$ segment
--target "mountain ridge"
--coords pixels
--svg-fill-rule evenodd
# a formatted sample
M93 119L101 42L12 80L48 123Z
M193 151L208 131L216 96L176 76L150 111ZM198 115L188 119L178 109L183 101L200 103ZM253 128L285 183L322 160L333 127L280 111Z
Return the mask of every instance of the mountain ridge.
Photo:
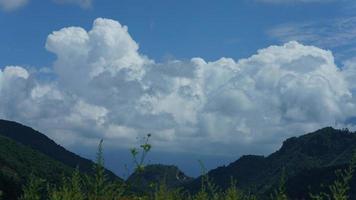
M345 167L351 159L353 152L356 148L356 133L351 132L346 129L338 130L331 127L326 127L298 137L289 138L283 142L282 147L273 153L267 156L262 156L252 155L242 156L238 159L225 166L218 167L209 171L206 175L218 186L224 189L230 186L230 181L232 177L236 181L239 188L257 193L261 196L266 196L267 193L271 193L275 187L279 184L280 179L284 171L286 171L287 185L289 184L288 179L292 181L297 180L299 176L309 170L314 170L314 173L319 173L318 170L325 170L328 168L333 169ZM203 176L201 176L184 186L187 190L195 191L199 190ZM310 194L294 194L301 198L305 198ZM305 187L299 191L306 191L305 185L299 188Z

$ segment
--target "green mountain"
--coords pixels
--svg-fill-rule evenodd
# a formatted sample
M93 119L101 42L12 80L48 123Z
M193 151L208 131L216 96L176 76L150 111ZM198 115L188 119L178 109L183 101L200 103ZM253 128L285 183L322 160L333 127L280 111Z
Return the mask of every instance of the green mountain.
M338 130L328 127L299 137L294 137L286 140L278 151L266 157L253 155L243 156L236 161L226 166L219 167L208 172L207 175L218 186L223 189L227 188L230 184L232 178L237 181L237 186L244 190L259 194L262 197L269 197L269 195L279 183L283 173L286 178L286 185L289 196L293 199L303 199L307 198L310 191L326 190L320 186L321 183L326 184L331 183L335 178L335 169L346 167L352 157L352 153L356 148L356 134L346 130ZM200 188L202 177L199 177L192 182L185 185L188 190L195 191ZM352 180L352 186L356 181ZM354 196L356 193L354 190L352 192Z
M80 173L85 173L90 175L94 173L93 167L94 163L73 153L68 151L44 135L33 129L11 121L0 120L0 191L3 191L3 195L4 199L16 199L21 192L21 187L31 175L45 179L51 183L58 183L61 179L63 175L68 176L72 174L73 170L78 166ZM106 173L111 180L123 180L106 169Z
M126 182L133 187L134 191L141 192L148 191L152 191L156 188L158 184L163 183L169 188L175 188L180 186L193 180L193 178L187 176L180 170L176 166L170 165L155 164L146 166L144 170L135 172L131 175L129 177Z
M61 179L62 175L66 176L70 175L73 171L73 169L60 162L53 159L48 156L21 144L13 140L6 137L0 135L0 190L3 191L3 195L4 199L16 199L20 194L22 190L22 187L26 180L30 180L29 179L31 175L42 178L48 180L52 183L58 183Z
M58 161L70 167L74 168L78 167L81 172L89 173L90 174L94 173L92 166L94 164L91 160L83 158L67 150L61 146L57 144L52 140L45 135L31 128L15 122L3 120L0 120L0 135L7 137L15 141L31 148L48 156L53 159ZM115 179L119 178L112 172L106 169L106 173L111 179Z

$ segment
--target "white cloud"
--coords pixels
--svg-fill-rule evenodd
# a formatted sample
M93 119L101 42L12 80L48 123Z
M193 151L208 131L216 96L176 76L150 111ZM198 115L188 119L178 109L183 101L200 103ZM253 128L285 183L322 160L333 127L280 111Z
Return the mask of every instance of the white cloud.
M7 11L11 11L19 8L25 5L28 1L29 0L0 0L0 8Z
M288 42L281 46L272 46L259 50L254 56L236 61L230 58L223 58L209 63L201 58L193 58L187 61L173 60L162 63L158 63L139 53L139 46L128 33L128 28L115 21L100 18L95 21L91 30L87 31L78 27L70 27L53 32L47 39L46 48L58 56L52 70L57 81L47 82L41 80L41 72L30 73L20 67L6 67L0 74L0 117L20 121L40 129L64 144L72 144L79 145L92 144L99 138L107 139L106 144L121 148L133 145L136 138L149 132L153 133L153 143L157 149L169 151L197 151L203 153L228 153L235 150L243 153L270 152L285 138L326 126L338 124L342 126L349 117L356 116L355 109L354 89L350 75L354 68L340 69L336 66L331 52L312 46L306 46L296 42Z

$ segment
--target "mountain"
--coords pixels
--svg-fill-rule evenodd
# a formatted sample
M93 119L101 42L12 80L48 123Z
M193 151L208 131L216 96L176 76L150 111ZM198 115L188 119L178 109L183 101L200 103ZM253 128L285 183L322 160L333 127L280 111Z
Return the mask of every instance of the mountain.
M62 163L51 158L27 146L25 146L13 140L6 137L0 135L0 190L3 191L3 199L17 199L21 192L22 191L22 187L26 180L30 180L29 179L31 175L42 178L48 180L52 183L58 183L61 179L62 175L69 176L73 172L73 168L71 168Z
M180 186L193 180L193 178L187 176L180 170L176 166L170 165L155 164L146 166L144 170L135 172L131 175L129 177L126 182L133 187L134 190L138 192L151 191L157 188L157 184L163 183L169 188L175 188Z
M270 193L278 186L282 176L285 176L287 194L292 199L308 199L309 194L327 190L321 184L328 185L335 180L335 170L347 167L356 148L356 133L346 129L341 130L328 127L302 136L289 138L285 141L280 149L268 156L246 155L226 166L219 167L208 172L207 177L223 190L229 187L232 179L236 181L238 188L256 194L262 199L268 198ZM30 128L14 122L0 120L0 191L4 191L5 199L12 199L18 195L24 180L28 179L31 173L57 183L63 175L69 175L77 165L82 173L92 174L93 162L68 151L54 142L44 135ZM201 186L202 176L194 179L187 176L175 166L159 165L148 165L143 172L135 172L128 178L127 183L132 186L134 191L138 192L151 191L156 186L151 183L157 184L163 181L169 189L182 187L193 192L198 190ZM356 199L356 178L352 178L351 183L351 199ZM107 171L111 178L121 180L111 172Z
M21 188L24 182L29 179L31 174L44 179L52 183L58 183L63 175L66 176L72 174L73 170L78 167L80 172L85 173L90 175L94 173L93 167L94 163L87 159L81 157L69 151L57 144L46 136L37 131L36 131L29 127L24 126L18 123L4 120L0 120L0 191L3 191L4 199L13 199L21 193ZM124 181L118 177L110 171L106 169L106 173L111 180Z
M330 183L335 179L334 170L346 167L350 161L354 150L356 149L356 134L346 130L339 130L329 127L311 133L298 137L293 137L286 140L278 151L266 157L253 155L243 156L236 161L226 166L219 167L208 172L207 174L210 179L221 188L226 188L230 186L231 178L237 181L237 186L244 190L259 194L262 197L269 197L269 195L279 183L283 173L285 174L287 191L292 199L300 199L307 198L310 191L320 191L320 183ZM199 189L201 184L202 176L189 183L184 186L192 191ZM353 178L352 185L356 183Z
M15 122L3 120L0 120L0 135L7 137L17 142L29 147L50 157L70 167L74 168L78 167L81 172L89 173L90 174L94 173L93 168L93 164L94 164L91 160L83 158L67 150L61 146L57 144L52 140L45 135L31 128ZM106 169L106 174L108 174L109 178L114 179L119 178L112 172Z

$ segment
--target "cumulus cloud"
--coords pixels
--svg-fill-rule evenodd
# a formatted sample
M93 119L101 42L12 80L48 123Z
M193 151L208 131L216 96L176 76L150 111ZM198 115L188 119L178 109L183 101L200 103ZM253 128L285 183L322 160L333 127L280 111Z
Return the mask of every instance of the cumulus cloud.
M28 1L29 0L0 0L0 8L7 11L11 11L19 8L25 5Z
M49 35L46 44L46 49L58 56L53 66L52 76L57 77L52 81L41 80L42 71L28 73L26 69L19 67L5 67L0 73L0 117L20 121L33 126L45 132L63 144L88 145L96 144L98 137L108 140L106 144L121 148L134 145L136 138L149 132L153 134L153 143L157 149L169 151L198 151L204 153L227 153L233 151L244 153L267 153L275 149L284 138L332 125L343 126L347 120L355 116L355 91L350 74L356 71L354 67L340 69L335 65L333 54L329 51L312 46L306 46L297 42L288 42L280 46L271 46L260 50L249 58L237 60L229 58L222 58L216 61L207 61L199 57L188 60L172 60L162 63L158 63L139 52L139 45L133 40L128 32L128 28L113 20L99 18L94 21L92 29L88 31L79 27L64 28Z

